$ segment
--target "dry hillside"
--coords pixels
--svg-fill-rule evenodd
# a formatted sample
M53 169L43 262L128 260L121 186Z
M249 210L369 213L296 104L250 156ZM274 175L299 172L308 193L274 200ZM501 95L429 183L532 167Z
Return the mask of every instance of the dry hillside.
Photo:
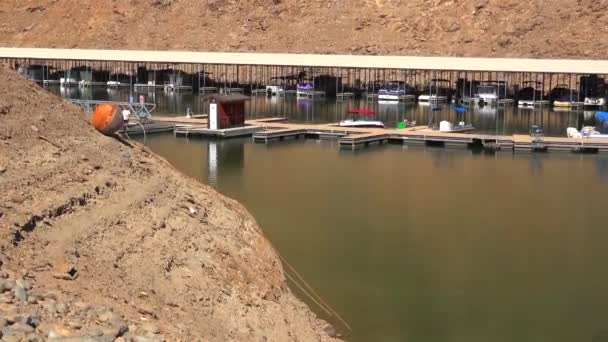
M492 56L605 58L608 54L608 42L604 37L608 32L608 1L598 0L333 0L326 1L314 0L107 0L1 0L0 5L0 45L9 46L147 49L175 49L179 50L370 54Z
M177 172L165 161L140 145L105 137L93 130L82 112L8 70L0 68L0 340L17 341L29 333L28 341L119 341L318 341L333 340L324 332L325 324L317 319L302 302L296 299L287 287L280 260L254 220L240 204Z

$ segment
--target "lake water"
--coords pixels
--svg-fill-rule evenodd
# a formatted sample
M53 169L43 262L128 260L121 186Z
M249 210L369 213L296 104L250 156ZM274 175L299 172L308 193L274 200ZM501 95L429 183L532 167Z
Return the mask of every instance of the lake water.
M308 140L287 141L269 145L253 144L250 139L214 140L176 138L171 134L148 136L148 145L183 172L238 200L245 205L283 256L352 327L351 341L506 341L608 341L608 211L605 207L608 190L608 156L564 153L538 154L485 154L469 150L386 145L355 151L340 151L335 142ZM322 318L324 313L302 296ZM343 332L336 320L331 320Z
M384 122L387 127L395 127L398 121L414 120L420 125L425 125L431 122L435 124L442 120L447 120L453 123L464 121L472 124L481 133L504 135L517 134L528 134L531 125L540 125L548 136L565 136L567 127L597 126L597 130L608 134L608 122L595 122L596 111L588 110L560 110L547 107L534 109L521 109L511 105L499 108L490 106L469 108L465 114L458 114L445 103L439 110L431 110L431 106L412 103L384 103L371 99L353 99L339 100L327 98L314 99L298 98L294 95L267 98L265 95L252 96L246 107L247 118L263 118L271 116L287 117L290 122L303 122L328 123L337 122L348 117L348 111L355 109L372 109L378 114L374 118ZM56 85L48 87L50 91L67 98L120 101L128 101L132 95L136 102L142 95L146 102L156 103L155 115L170 116L184 116L188 108L195 114L208 113L207 109L202 101L203 97L189 92L174 93L160 90L145 92L134 92L128 89L107 89L103 87L83 88L73 87L63 88Z
M485 154L470 150L387 145L355 151L340 151L335 142L310 140L288 141L267 145L255 145L250 139L214 140L176 138L171 134L148 136L147 144L183 172L240 201L250 210L282 255L353 328L350 341L484 341L608 341L608 212L605 207L608 190L608 156L564 153L538 154ZM445 105L439 112L422 105L386 104L363 100L317 100L256 96L247 105L248 118L284 116L293 122L335 122L345 118L349 109L370 108L378 112L378 118L391 127L405 118L425 124L430 120L466 121L482 132L500 134L527 133L532 123L541 125L547 134L563 136L568 126L594 125L594 112L515 109L473 108L461 117ZM156 115L184 115L188 107L195 113L206 113L201 97L187 93L167 93L160 91L141 94L125 90L49 88L64 97L120 101L141 95L157 105ZM311 308L345 332L337 320L327 316L293 286L292 287Z

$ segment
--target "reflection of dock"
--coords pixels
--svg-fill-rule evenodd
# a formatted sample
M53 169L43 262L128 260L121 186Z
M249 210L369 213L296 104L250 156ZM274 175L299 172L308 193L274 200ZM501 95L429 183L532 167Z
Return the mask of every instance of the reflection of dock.
M353 98L355 95L355 93L351 92L341 92L336 94L336 98L338 99Z
M549 106L549 101L545 100L519 100L518 103L518 107L521 108L529 108L529 109L542 107Z

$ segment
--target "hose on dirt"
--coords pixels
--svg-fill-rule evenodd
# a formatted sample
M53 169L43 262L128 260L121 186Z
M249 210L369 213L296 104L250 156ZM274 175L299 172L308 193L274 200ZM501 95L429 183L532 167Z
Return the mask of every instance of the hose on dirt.
M268 239L266 240L274 251L279 257L283 264L287 266L288 268L298 278L295 279L285 271L285 275L308 297L317 305L331 317L336 317L349 332L353 332L351 326L328 304L317 293L287 261ZM177 172L183 175L182 171L177 170L174 166L165 159L153 153L145 146L141 146L142 151L145 151L165 165ZM201 186L202 184L198 181L188 176L184 175L186 180L195 186ZM299 283L303 283L303 286Z
M332 317L336 317L348 330L350 332L352 332L352 329L348 323L324 300L320 296L303 278L285 259L274 246L271 245L275 252L281 260L296 276L304 285L306 289L301 286L297 281L286 272L287 277L308 297Z
M143 124L140 123L142 122L136 121L137 124L141 127L143 134L144 138L143 141L143 145L146 145L147 137L145 128ZM132 140L128 134L127 130L125 128L124 133L129 140Z

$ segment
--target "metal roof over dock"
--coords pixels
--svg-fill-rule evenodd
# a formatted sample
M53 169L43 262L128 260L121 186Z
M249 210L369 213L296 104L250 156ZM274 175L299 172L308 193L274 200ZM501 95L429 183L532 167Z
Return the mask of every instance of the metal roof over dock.
M539 59L499 58L437 57L405 56L326 55L304 54L248 53L192 52L182 51L107 50L79 49L19 48L0 48L0 58L10 58L52 60L106 61L152 63L248 65L288 66L319 67L401 69L448 71L518 72L547 73L608 74L608 60Z

